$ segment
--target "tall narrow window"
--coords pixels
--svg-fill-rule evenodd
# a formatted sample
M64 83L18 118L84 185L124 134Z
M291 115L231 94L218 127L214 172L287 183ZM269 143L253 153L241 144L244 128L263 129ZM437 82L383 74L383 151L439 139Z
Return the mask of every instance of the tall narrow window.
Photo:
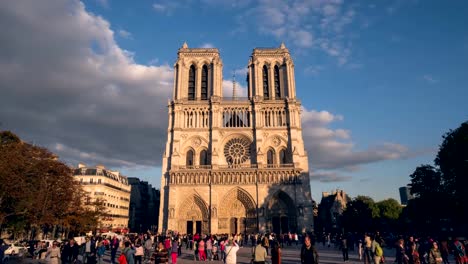
M265 99L269 99L269 88L268 71L266 64L264 67L263 65L263 95Z
M282 164L286 164L287 162L287 153L285 149L282 149L279 154L280 158L280 163Z
M272 149L268 150L267 155L267 164L270 165L274 164L276 162L274 161L275 157L274 150L270 150Z
M195 67L192 65L189 70L189 74L188 89L188 100L195 100Z
M208 96L208 68L205 64L202 68L201 86L201 100L207 100Z
M208 157L207 152L206 150L202 150L200 153L200 165L208 165Z
M274 78L275 96L277 98L281 98L280 83L279 73L279 69L277 65L275 65L274 70Z
M193 150L189 150L186 155L186 166L193 166L194 164L193 165L194 158L194 154Z

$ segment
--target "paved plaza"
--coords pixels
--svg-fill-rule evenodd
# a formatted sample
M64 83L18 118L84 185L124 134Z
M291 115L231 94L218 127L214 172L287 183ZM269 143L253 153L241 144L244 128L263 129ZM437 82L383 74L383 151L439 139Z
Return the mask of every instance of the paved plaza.
M342 256L341 251L333 247L329 248L321 245L316 246L319 256L319 263L344 263ZM292 245L293 246L285 246L282 250L282 264L293 264L300 263L300 251L301 245L296 246ZM251 260L251 246L240 248L237 254L237 263L244 264L249 264ZM178 264L193 263L199 263L202 261L194 261L192 251L187 250L183 246L182 253L177 262ZM349 251L349 259L348 263L352 264L363 263L363 261L359 261L357 251ZM46 263L43 261L25 259L21 260L11 259L10 263ZM390 257L391 251L387 250L386 257L387 255L387 263L392 263L395 257ZM104 263L110 263L110 251L107 251L104 259ZM212 261L212 263L221 263L221 261ZM119 255L117 254L117 260Z

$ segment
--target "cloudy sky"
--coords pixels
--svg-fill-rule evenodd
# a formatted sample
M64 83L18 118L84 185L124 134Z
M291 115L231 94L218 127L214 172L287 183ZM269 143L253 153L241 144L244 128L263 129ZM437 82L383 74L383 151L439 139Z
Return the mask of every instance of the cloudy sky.
M319 200L322 192L340 188L354 196L360 194L368 195L378 200L389 197L398 198L398 187L405 185L416 166L426 162L431 164L444 133L468 120L468 3L464 1L381 1L299 0L284 1L260 0L159 0L137 1L91 0L82 2L73 0L11 1L0 4L0 129L13 131L27 141L49 148L72 166L81 161L91 166L100 163L134 177L143 178L159 188L160 183L162 150L166 139L167 119L167 102L171 95L173 70L178 48L186 41L190 47L217 47L220 51L224 66L224 89L229 97L231 74L236 71L241 88L245 92L245 69L253 47L277 47L283 41L291 52L295 63L297 94L303 105L304 138L309 157L313 198Z

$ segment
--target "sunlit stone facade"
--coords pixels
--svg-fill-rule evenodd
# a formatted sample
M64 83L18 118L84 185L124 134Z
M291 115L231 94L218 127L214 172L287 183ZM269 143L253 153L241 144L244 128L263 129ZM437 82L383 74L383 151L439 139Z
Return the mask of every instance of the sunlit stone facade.
M173 97L168 106L169 118L167 145L163 156L159 231L177 231L183 233L244 233L273 231L277 232L301 232L313 229L313 212L309 178L308 158L304 146L301 124L301 104L296 98L294 75L294 65L288 50L283 44L278 48L255 48L248 63L248 97L224 97L222 93L222 61L217 48L189 48L186 43L178 50L178 57L174 67L174 82Z
M88 167L84 164L80 163L74 171L74 179L80 183L91 199L99 199L103 200L108 214L102 219L100 228L105 229L120 230L127 229L129 218L129 210L131 187L128 182L128 179L117 171L112 171L107 169L101 165L94 167Z

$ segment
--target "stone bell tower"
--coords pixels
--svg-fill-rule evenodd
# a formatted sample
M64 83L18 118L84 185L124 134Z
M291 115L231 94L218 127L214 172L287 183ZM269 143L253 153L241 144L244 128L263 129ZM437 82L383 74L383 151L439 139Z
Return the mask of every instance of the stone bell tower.
M222 64L218 50L214 48L189 48L185 42L178 52L178 58L174 66L174 88L173 99L168 103L169 115L168 138L163 159L161 187L162 202L160 216L159 231L177 231L181 233L239 233L265 231L280 233L289 232L302 232L313 228L313 212L310 189L307 154L303 144L300 114L301 104L295 97L294 66L288 50L283 44L278 48L254 48L248 64L248 98L226 97L222 95Z

